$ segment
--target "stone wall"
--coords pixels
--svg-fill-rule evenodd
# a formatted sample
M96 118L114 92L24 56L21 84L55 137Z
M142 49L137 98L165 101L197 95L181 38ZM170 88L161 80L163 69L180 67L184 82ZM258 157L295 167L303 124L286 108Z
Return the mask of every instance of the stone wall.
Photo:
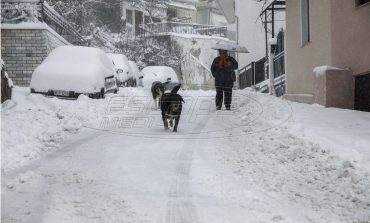
M52 50L59 46L69 44L69 43L44 24L38 26L25 28L15 26L17 25L7 26L2 24L1 35L1 56L7 66L7 71L14 84L20 86L29 86L33 72L37 66L41 63Z

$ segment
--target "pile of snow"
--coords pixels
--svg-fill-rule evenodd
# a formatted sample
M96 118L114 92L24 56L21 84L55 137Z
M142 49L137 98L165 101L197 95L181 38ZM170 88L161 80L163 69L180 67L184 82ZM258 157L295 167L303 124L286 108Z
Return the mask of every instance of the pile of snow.
M315 67L313 71L317 78L318 77L326 74L328 70L342 70L342 69L326 65L323 66Z
M52 51L49 55L35 70L32 76L31 84L31 88L35 89L38 92L46 92L50 90L55 90L74 91L80 93L92 93L99 92L105 85L105 78L111 76L115 76L115 71L112 62L104 52L96 48L76 46L61 46Z
M166 82L168 78L171 78L171 82L179 82L176 72L170 67L164 66L148 66L141 71L144 75L143 81L144 87L149 89L152 87L152 83L156 81L165 82Z
M42 154L49 150L57 148L60 142L70 135L78 133L81 128L88 126L96 126L100 123L100 118L105 111L109 99L103 100L92 100L83 95L76 100L63 100L55 98L50 98L37 94L30 94L30 89L17 87L13 89L12 99L2 106L1 118L2 122L1 128L2 134L1 142L2 162L2 170L7 171L26 164L32 160L39 158Z
M295 121L289 126L295 134L305 139L316 143L323 147L335 151L335 153L344 158L357 163L370 171L370 113L336 108L326 108L320 105L310 105L295 103L293 105L294 117Z
M133 73L133 77L135 78L137 83L139 83L139 79L141 75L140 72L140 71L137 65L134 61L129 61L129 64L131 69Z
M237 110L225 125L231 127L237 126L235 130L228 130L226 134L235 135L245 132L242 137L232 138L226 143L221 139L217 141L218 159L228 167L232 167L231 171L238 175L249 187L258 188L272 200L279 201L283 208L289 209L288 203L295 207L295 214L305 217L311 222L367 222L370 218L370 149L370 113L342 109L326 108L316 105L293 103L264 94L257 93L253 94L247 91L235 91L234 96L240 94L240 100L235 100L238 104ZM220 194L229 192L220 190Z

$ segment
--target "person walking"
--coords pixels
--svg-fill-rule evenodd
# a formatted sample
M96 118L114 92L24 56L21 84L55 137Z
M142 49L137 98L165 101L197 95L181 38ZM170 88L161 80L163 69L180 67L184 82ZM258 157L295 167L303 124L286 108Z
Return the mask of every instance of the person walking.
M223 102L225 105L226 110L230 110L232 99L232 89L236 80L235 70L238 69L238 62L232 57L228 55L228 51L220 49L219 52L219 56L215 58L211 66L211 70L212 74L215 79L216 97L215 101L217 110L221 110Z

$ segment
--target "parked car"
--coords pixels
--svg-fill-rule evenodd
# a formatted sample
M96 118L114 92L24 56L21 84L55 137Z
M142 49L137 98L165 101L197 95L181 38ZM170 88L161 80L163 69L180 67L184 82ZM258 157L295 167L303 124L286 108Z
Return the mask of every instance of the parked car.
M150 89L154 81L159 81L163 83L168 81L169 79L172 83L176 84L180 82L179 81L176 73L171 67L165 66L149 66L144 68L141 72L143 73L143 82L144 88L146 88Z
M135 86L135 82L134 73L131 66L130 65L128 58L123 54L108 54L110 55L112 59L116 60L118 64L126 65L129 71L128 70L127 76L125 82L125 86L128 87L133 87Z
M35 70L32 76L30 87L31 87L31 93L39 93L51 96L74 98L77 98L80 94L84 94L92 98L103 98L107 92L117 93L118 89L116 82L116 71L109 57L100 49L90 47L74 46L62 46L53 50L47 57Z
M117 75L116 76L117 84L119 87L123 87L127 86L128 81L131 74L130 75L131 70L129 66L127 58L122 54L106 54L109 56L113 63L116 70ZM126 62L127 60L127 64Z

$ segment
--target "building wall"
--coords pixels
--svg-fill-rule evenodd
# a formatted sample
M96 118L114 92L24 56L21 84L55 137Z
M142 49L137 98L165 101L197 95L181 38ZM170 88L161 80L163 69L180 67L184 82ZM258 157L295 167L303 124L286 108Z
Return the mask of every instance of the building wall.
M1 35L1 56L7 67L7 71L14 84L20 86L29 86L31 80L32 74L35 69L46 57L52 50L59 46L69 44L55 33L47 29L3 29L2 26Z
M331 47L332 43L331 34L331 18L330 1L326 0L310 0L310 26L311 42L304 46L301 46L301 18L300 0L286 0L286 62L287 84L287 93L286 98L296 101L309 103L313 103L314 85L314 80L313 69L318 66L332 64L331 53Z
M179 17L187 17L191 18L191 22L194 23L195 23L197 18L196 11L184 9L178 8L176 10L176 16Z
M197 10L196 19L196 23L209 25L210 21L209 22L210 18L210 9L208 8L198 8Z
M332 8L331 12L332 20L332 62L334 66L342 68L348 68L352 71L354 75L369 73L370 71L370 3L357 8L355 6L355 0L331 0Z

